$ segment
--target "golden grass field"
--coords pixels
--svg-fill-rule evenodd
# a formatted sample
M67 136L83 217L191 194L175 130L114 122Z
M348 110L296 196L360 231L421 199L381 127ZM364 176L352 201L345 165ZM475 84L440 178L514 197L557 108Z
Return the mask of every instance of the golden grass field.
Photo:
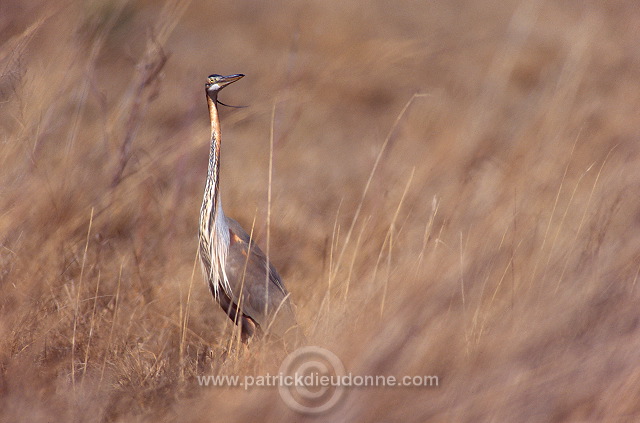
M640 417L640 63L640 10L635 1L356 1L102 1L66 2L25 0L0 2L0 422L294 421L467 422L639 421ZM223 138L221 187L225 212L252 233L282 274L310 343L333 351L351 373L363 375L438 375L438 387L353 387L335 408L320 416L302 416L284 405L276 388L198 387L197 375L258 375L277 371L286 353L257 340L246 349L233 342L231 324L212 299L196 265L198 218L206 171L209 138L204 83L210 73L246 73L246 78L223 91L220 100L243 109L221 108Z

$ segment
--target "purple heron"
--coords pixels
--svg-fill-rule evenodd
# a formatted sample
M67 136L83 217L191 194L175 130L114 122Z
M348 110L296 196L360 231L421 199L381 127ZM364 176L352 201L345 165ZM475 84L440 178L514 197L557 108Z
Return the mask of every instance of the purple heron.
M211 137L208 170L199 223L199 254L206 281L214 298L233 322L240 326L242 342L246 343L255 335L274 335L287 341L303 339L303 334L296 322L294 309L288 293L279 274L263 252L237 221L226 216L222 207L219 188L221 135L220 123L217 105L222 103L218 101L218 93L226 86L240 79L245 75L239 74L224 76L215 74L208 77L205 86L211 125Z

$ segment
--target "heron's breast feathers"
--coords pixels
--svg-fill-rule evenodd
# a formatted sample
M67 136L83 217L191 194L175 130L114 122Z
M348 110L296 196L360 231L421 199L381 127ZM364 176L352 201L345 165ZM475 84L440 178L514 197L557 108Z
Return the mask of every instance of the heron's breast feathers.
M213 213L209 205L203 203L200 220L199 243L199 253L204 274L206 279L210 285L216 300L218 300L220 286L231 299L233 297L231 288L226 271L226 265L230 242L228 226L226 225L224 215L219 207L217 216L213 217Z

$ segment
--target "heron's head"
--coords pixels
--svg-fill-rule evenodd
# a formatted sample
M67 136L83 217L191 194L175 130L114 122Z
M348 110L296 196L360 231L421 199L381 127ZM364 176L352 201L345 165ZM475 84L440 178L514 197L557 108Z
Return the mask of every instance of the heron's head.
M205 86L207 93L214 98L221 89L230 84L240 79L245 76L242 74L236 74L225 76L214 74L208 77Z

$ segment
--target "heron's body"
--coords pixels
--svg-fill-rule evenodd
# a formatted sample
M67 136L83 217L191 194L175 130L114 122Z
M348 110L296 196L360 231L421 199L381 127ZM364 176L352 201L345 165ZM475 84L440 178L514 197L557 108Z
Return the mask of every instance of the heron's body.
M219 194L220 128L217 106L217 95L220 89L244 75L221 76L212 74L209 78L206 88L211 124L211 146L207 179L200 217L199 242L199 253L205 277L213 296L231 320L241 326L242 341L248 341L256 332L274 334L281 338L299 336L301 332L297 326L292 304L279 274L264 254L239 223L224 214Z

